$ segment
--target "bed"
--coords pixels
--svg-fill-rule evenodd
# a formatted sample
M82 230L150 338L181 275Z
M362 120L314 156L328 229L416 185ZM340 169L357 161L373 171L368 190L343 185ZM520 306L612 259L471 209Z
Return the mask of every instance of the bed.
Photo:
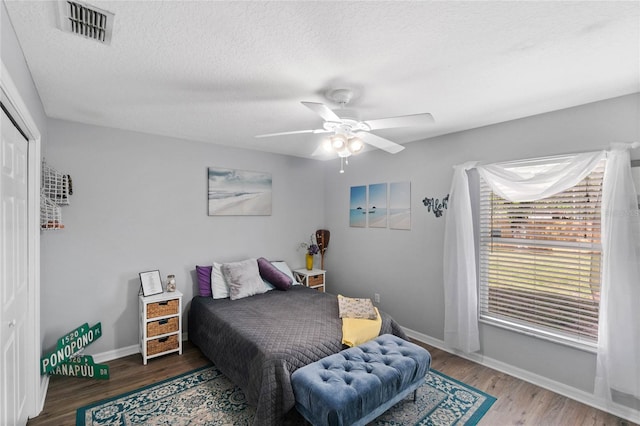
M277 425L282 423L285 414L294 407L295 403L290 377L293 372L301 367L342 350L342 324L338 314L338 304L336 296L314 290L297 284L287 291L276 290L237 300L219 299L197 296L193 298L189 313L189 339L228 377L243 390L249 403L256 407L255 425ZM386 314L381 312L382 320L381 334L393 334L406 339L406 335L398 324Z

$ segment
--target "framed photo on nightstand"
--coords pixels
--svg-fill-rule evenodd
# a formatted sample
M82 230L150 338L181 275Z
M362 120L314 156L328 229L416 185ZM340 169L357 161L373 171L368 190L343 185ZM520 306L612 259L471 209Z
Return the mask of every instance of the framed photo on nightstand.
M163 292L162 286L162 282L160 276L159 270L150 271L139 273L142 289L143 294L145 297L148 296L161 293Z

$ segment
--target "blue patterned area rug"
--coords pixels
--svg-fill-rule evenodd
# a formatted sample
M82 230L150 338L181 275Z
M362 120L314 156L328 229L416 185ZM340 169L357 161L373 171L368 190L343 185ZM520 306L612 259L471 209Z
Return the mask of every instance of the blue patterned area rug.
M207 366L119 396L77 409L76 426L115 425L179 425L252 425L255 411L246 401L243 393L214 366ZM374 421L373 425L411 426L416 425L475 425L495 402L496 398L438 372L432 369L426 376L426 383L418 389L417 398L415 404L412 395L392 408ZM287 419L287 424L301 423L293 419Z

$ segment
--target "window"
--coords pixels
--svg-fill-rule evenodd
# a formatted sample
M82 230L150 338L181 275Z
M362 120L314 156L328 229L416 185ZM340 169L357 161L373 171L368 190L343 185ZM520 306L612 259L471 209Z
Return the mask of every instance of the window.
M480 179L479 292L479 310L480 320L557 341L594 346L597 341L600 292L601 237L600 228L600 213L604 159L589 176L574 187L548 198L529 202L513 202L502 199L493 192L487 183ZM533 172L548 165L537 162L515 164L520 172L524 166Z

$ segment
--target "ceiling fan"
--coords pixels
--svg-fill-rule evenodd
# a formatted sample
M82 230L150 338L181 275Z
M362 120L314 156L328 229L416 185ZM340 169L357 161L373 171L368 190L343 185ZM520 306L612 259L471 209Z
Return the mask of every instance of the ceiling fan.
M403 151L404 146L372 133L377 130L394 128L423 126L434 122L432 115L428 113L423 113L370 120L360 120L357 113L352 109L347 109L346 105L352 100L353 92L349 89L336 89L328 92L327 97L339 104L340 108L333 110L322 103L310 102L300 102L305 106L320 116L324 121L322 128L316 129L282 132L258 135L255 137L259 138L309 133L314 134L331 133L330 137L324 140L321 146L311 155L318 155L322 149L329 153L335 153L340 157L343 165L351 155L361 152L366 144L393 154ZM340 173L345 172L342 166Z

